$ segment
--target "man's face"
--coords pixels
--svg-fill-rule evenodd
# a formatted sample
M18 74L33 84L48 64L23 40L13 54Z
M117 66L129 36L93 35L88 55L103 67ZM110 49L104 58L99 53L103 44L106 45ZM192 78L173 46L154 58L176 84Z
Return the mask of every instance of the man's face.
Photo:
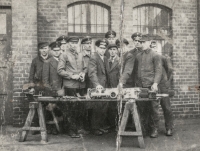
M133 42L136 48L141 48L142 47L141 42L139 42L136 38Z
M66 43L64 44L62 44L60 48L62 49L60 50L66 51L69 47L70 46Z
M106 47L101 45L98 47L97 46L97 51L99 55L104 56L106 49Z
M39 49L40 55L45 57L46 56L48 55L49 50L49 46L44 46L46 47L43 47Z
M146 50L146 49L150 48L150 41L142 41L141 45L142 43L142 50Z
M92 41L88 41L84 44L83 45L83 50L87 50L91 51L92 45Z
M75 42L71 41L70 43L69 41L70 48L73 48L71 49L76 50L78 47L78 42Z
M118 51L116 47L111 47L109 50L110 55L111 57L115 57L117 55Z
M59 57L61 53L61 49L57 50L53 50L52 53L53 56L58 58Z
M109 37L111 38L107 38L107 39L110 45L111 44L115 44L116 38L117 37Z

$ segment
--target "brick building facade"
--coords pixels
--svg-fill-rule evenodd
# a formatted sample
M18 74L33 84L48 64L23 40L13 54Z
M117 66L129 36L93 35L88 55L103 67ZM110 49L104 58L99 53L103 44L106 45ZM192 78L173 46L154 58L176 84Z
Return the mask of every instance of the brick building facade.
M21 97L21 90L23 83L28 82L29 71L32 59L37 55L37 42L46 41L50 42L55 41L58 36L63 35L74 34L68 32L69 28L68 21L68 12L69 6L73 6L80 3L84 4L88 3L91 5L87 5L91 11L91 6L96 5L109 9L110 20L108 28L114 30L119 36L120 14L120 8L121 0L91 0L87 1L73 0L11 0L0 1L0 6L11 6L12 16L12 48L13 74L13 119L15 126L20 126L22 125L27 114L26 103ZM200 34L198 29L199 23L199 4L198 0L137 0L133 1L129 0L124 0L124 30L123 34L130 42L130 49L133 45L131 38L131 34L135 31L134 24L134 10L141 10L151 6L155 10L167 11L172 15L168 22L172 32L167 41L173 45L173 63L174 69L173 82L173 86L176 91L175 97L171 99L173 110L175 117L199 117L199 93L194 89L188 91L188 86L198 85L199 81L199 43L198 38ZM147 32L150 32L150 25ZM92 31L92 26L88 28ZM154 16L149 16L146 18L150 18ZM153 32L157 30L154 28ZM160 25L163 23L157 23Z

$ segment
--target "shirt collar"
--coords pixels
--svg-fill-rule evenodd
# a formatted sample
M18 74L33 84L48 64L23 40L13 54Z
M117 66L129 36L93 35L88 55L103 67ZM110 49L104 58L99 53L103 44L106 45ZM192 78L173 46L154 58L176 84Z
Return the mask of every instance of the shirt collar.
M60 60L56 57L53 58L58 61Z
M104 56L102 56L99 54L98 53L99 56L102 60L104 63Z
M90 55L86 54L84 50L83 53L84 58L86 56L90 57L91 56L91 52L90 51Z

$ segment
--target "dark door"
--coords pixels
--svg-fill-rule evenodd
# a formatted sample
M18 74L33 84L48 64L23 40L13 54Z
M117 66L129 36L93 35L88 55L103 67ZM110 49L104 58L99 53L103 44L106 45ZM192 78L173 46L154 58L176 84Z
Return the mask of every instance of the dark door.
M12 70L11 53L11 41L12 27L11 12L11 8L9 7L0 6L0 108L0 120L1 122L5 122L7 124L11 124L12 122L12 104L13 90L12 86L13 80Z

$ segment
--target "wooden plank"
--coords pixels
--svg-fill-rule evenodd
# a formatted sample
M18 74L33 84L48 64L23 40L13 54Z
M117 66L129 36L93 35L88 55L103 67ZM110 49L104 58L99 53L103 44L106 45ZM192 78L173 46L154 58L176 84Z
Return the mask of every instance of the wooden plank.
M39 102L39 108L37 109L38 113L40 127L45 130L41 131L41 138L43 142L47 142L48 141L47 136L46 125L45 121L43 108L41 102Z
M60 130L59 126L58 121L53 111L51 111L53 118L55 124L58 131L59 133L60 131Z
M30 108L26 121L24 127L26 128L30 128L35 112L35 110L36 109ZM21 131L20 133L20 137L19 141L22 142L26 140L28 134L28 130L24 130L26 131Z
M24 131L28 130L29 132L29 130L34 131L44 131L45 129L44 128L36 127L23 127L22 130Z
M125 136L142 136L142 132L135 132L129 131L126 131L122 132L118 135Z
M135 124L136 130L136 132L141 133L142 131L139 117L136 104L135 101L132 105L132 114L133 112L132 117L133 119ZM144 140L142 135L137 137L139 138L138 139L140 148L145 148Z

